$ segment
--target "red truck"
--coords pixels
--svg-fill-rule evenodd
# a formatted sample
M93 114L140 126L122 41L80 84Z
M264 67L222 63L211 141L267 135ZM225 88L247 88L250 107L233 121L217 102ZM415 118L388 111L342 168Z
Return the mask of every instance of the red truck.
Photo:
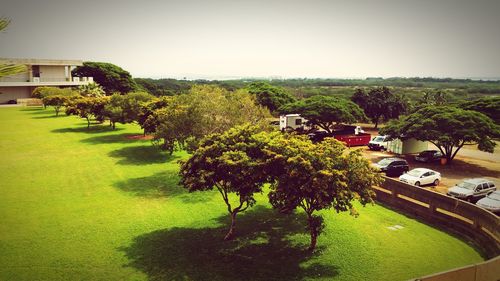
M325 137L329 137L333 136L336 139L340 141L345 143L348 147L355 146L361 146L368 145L371 139L371 135L365 132L358 126L345 125L341 130L337 130L330 134L325 131L319 131L308 134L309 138L314 142L322 141Z

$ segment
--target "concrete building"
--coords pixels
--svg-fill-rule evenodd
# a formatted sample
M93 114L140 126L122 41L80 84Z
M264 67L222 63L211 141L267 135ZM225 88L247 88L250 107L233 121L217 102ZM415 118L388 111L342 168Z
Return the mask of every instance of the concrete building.
M6 103L10 101L25 98L30 98L33 91L36 87L46 86L59 87L65 87L85 85L93 81L92 77L73 77L71 72L76 66L80 66L84 63L79 60L61 60L39 59L22 59L0 58L0 64L22 64L27 66L27 71L12 76L0 77L0 103Z

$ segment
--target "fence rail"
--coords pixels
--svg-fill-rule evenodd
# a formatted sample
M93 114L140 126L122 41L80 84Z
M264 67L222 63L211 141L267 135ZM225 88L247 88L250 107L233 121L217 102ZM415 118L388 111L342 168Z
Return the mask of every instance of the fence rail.
M468 202L463 201L432 191L404 183L394 179L386 177L384 182L378 187L374 187L377 201L389 206L403 211L408 214L419 218L429 223L445 229L472 242L490 260L481 264L473 265L413 280L435 281L460 280L474 281L479 280L490 280L495 281L500 280L500 218L494 214Z

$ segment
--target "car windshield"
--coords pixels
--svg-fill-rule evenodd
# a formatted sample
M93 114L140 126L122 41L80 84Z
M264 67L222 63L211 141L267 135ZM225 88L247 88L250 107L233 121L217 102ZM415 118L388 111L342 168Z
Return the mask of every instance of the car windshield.
M458 184L457 185L457 186L463 188L467 189L472 190L476 187L476 185L468 182L462 182Z
M410 171L407 174L411 176L418 177L423 173L423 171L419 169L414 169Z
M386 166L390 164L392 161L393 163L393 160L387 159L382 159L382 160L378 162L378 165L382 166Z
M487 197L493 200L500 201L500 192L494 192L490 194Z
M374 141L376 142L380 142L384 141L384 137L378 136L379 137L375 137Z

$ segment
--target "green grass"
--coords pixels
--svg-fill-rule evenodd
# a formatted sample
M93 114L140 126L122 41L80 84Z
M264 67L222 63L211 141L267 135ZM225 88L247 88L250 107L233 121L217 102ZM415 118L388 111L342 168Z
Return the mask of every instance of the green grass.
M168 156L159 152L146 140L134 140L126 137L142 133L136 125L120 125L114 132L105 125L95 125L87 131L85 122L74 117L52 117L54 111L30 108L0 108L0 280L402 280L481 261L481 256L465 242L410 218L380 206L359 207L360 218L325 211L326 231L319 239L318 251L313 254L305 252L309 238L304 229L304 216L300 213L288 216L281 215L270 209L264 194L257 197L258 204L237 218L237 239L229 242L221 241L229 224L223 203L216 192L187 193L177 185L178 160L188 156L183 152ZM386 228L396 224L403 225L404 229L393 231Z

